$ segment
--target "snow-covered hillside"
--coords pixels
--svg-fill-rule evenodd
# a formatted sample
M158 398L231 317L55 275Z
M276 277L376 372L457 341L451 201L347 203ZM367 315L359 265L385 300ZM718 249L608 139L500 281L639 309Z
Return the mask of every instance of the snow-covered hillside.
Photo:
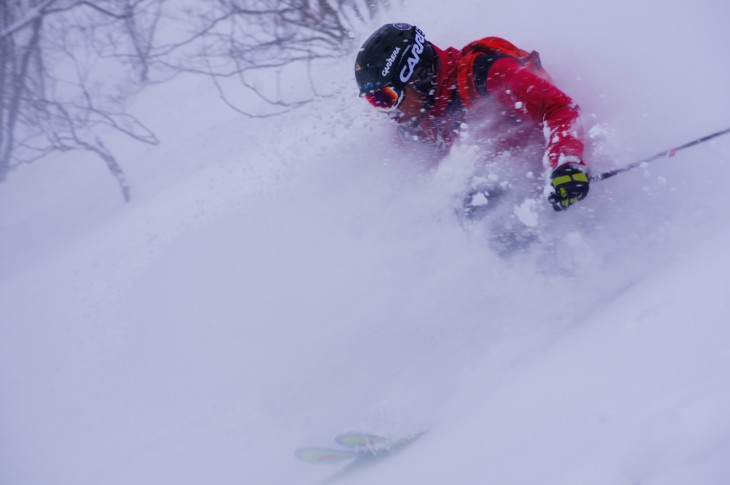
M140 94L133 109L162 139L156 148L117 141L114 147L132 182L133 202L124 204L100 161L70 153L18 169L0 189L0 483L16 485L315 484L337 473L338 467L300 464L292 452L302 445L332 446L335 434L353 429L395 436L430 430L395 456L338 478L337 484L477 484L724 485L730 482L730 263L724 253L730 244L730 135L592 186L589 198L566 213L555 214L530 188L541 167L520 159L488 170L517 187L498 209L500 215L470 226L453 214L462 190L478 167L479 153L467 138L438 163L419 147L393 146L393 125L356 97L350 58L325 68L333 94L279 118L246 119L223 107L209 83L187 78ZM425 0L401 5L360 33L363 39L383 21L416 22L437 46L460 46L484 35L501 35L528 49L537 49L555 80L581 104L596 146L593 170L604 171L730 126L730 63L721 52L730 42L727 2L595 2L518 0L497 5L461 0L455 4ZM534 223L538 241L509 254L489 239L501 226L524 227L520 220Z

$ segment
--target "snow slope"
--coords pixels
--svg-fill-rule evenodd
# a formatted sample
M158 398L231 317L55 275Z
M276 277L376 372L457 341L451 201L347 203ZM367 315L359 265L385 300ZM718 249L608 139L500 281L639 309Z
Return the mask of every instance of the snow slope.
M392 147L392 126L357 99L349 61L321 68L333 85L331 95L278 119L244 119L220 105L210 85L193 78L141 94L134 109L161 137L160 147L143 147L112 139L133 185L133 203L124 205L100 162L72 153L18 170L0 189L0 484L265 484L320 483L338 470L297 463L292 450L303 445L331 445L334 434L353 429L396 435L427 429L431 431L395 457L341 478L340 483L671 484L722 485L730 480L729 316L727 179L730 174L730 139L719 139L592 187L589 199L565 214L555 214L528 191L540 169L524 159L488 168L518 188L499 208L503 216L465 227L453 213L460 191L476 169L480 154L467 139L438 164L420 147ZM439 45L460 45L486 34L502 35L540 52L545 66L582 106L597 145L593 169L605 170L726 127L730 110L730 64L718 52L730 39L724 23L730 8L722 2L536 2L523 0L495 6L461 0L458 9L431 0L395 6L388 19L414 21ZM506 257L488 239L502 222L521 228L514 207L524 220L534 221L540 241Z

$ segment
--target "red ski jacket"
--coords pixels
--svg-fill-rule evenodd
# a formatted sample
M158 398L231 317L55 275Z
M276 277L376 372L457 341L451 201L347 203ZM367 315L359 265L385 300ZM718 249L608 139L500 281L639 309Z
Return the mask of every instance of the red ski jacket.
M541 68L536 51L521 59L503 52L490 53L475 52L472 46L481 42L495 39L510 46L515 47L500 38L488 38L471 44L460 51L452 47L442 50L434 46L439 62L435 92L423 117L400 125L402 134L431 144L440 149L448 149L458 135L462 122L479 121L480 129L474 136L489 138L497 149L508 149L526 145L542 137L544 149L544 166L554 168L565 163L583 163L583 144L578 124L579 108L572 99L555 86L547 73Z

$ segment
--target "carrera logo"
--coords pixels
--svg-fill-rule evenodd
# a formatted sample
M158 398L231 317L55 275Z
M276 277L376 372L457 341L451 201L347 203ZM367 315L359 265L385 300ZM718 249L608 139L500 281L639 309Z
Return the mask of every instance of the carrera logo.
M408 58L406 67L405 65L400 73L400 79L403 83L407 83L413 75L415 68L420 61L420 56L424 50L425 37L423 33L420 29L416 29L416 35L415 39L416 41L411 50L411 57Z
M397 56L397 54L401 51L400 47L396 47L390 56L387 60L387 62L381 74L384 77L388 75L393 64Z

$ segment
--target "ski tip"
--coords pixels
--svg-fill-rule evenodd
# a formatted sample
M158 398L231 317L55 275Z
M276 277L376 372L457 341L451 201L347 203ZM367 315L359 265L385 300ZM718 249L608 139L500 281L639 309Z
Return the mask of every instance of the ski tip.
M339 444L348 448L362 451L367 450L372 450L380 448L386 445L391 441L389 438L379 435L367 433L355 432L348 432L337 435L334 440Z
M295 450L295 456L302 462L313 464L329 464L342 462L356 457L357 453L351 450L339 450L320 448L306 447Z
M351 450L373 454L378 454L391 451L414 441L426 432L422 431L397 437L392 437L370 433L356 432L349 432L340 434L335 437L335 441L339 444Z

